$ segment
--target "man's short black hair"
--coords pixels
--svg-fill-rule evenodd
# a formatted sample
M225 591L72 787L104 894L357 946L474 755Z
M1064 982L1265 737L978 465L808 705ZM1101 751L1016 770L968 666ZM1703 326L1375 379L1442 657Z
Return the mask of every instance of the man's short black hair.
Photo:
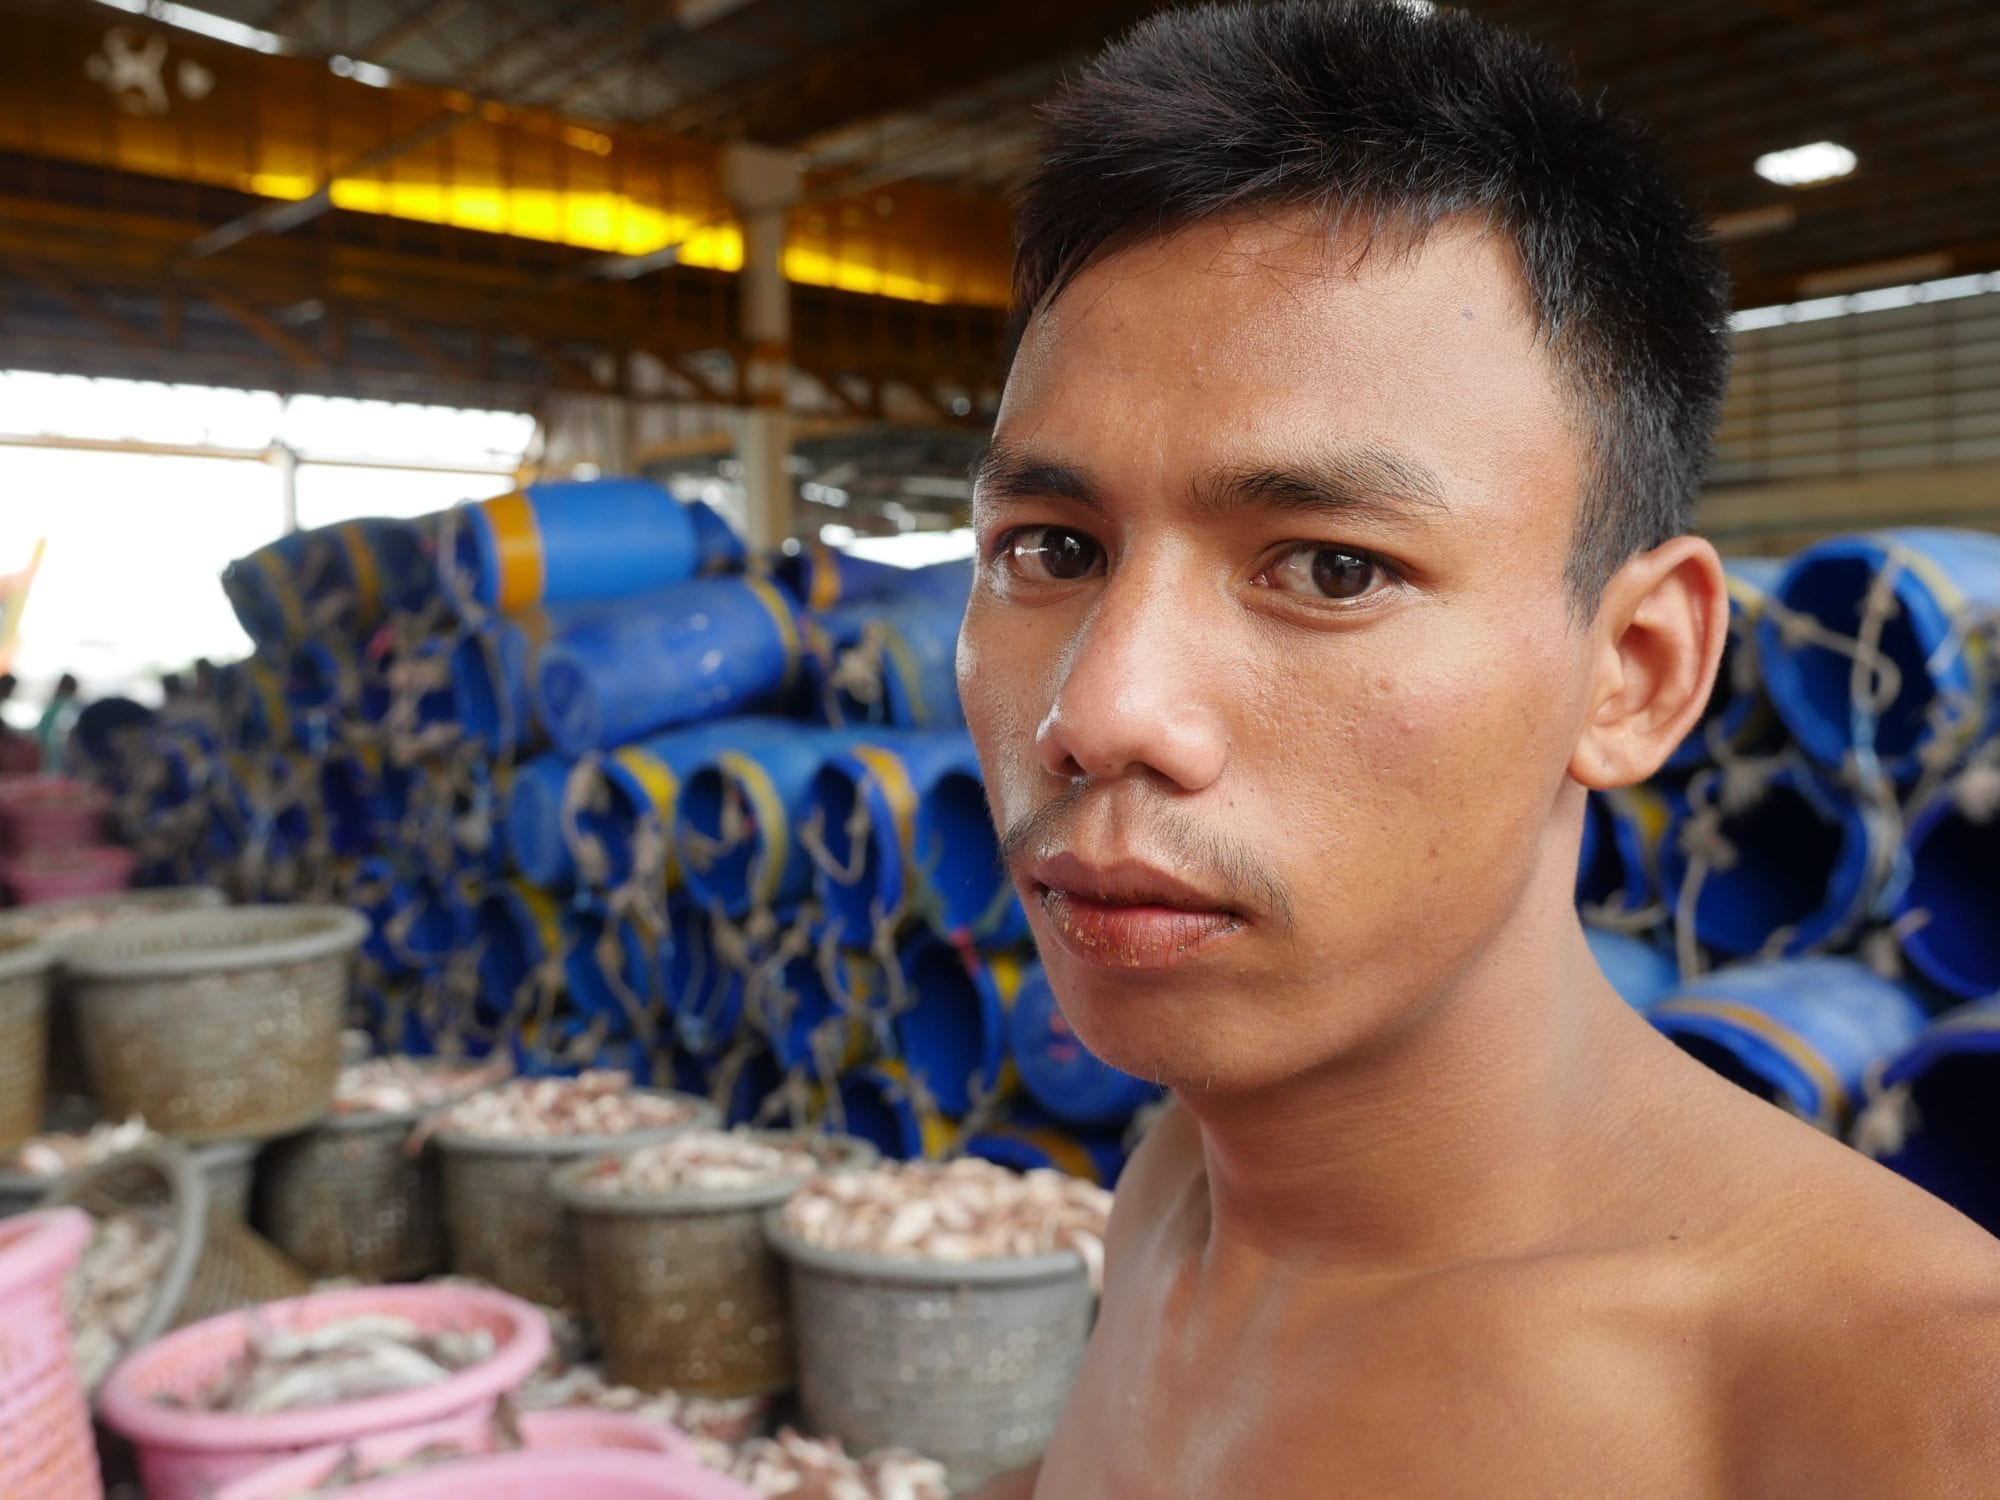
M1411 246L1447 216L1479 215L1513 240L1545 341L1578 406L1592 455L1567 577L1573 599L1588 614L1609 575L1628 558L1690 528L1728 375L1728 278L1712 241L1641 129L1581 94L1557 60L1529 40L1457 10L1426 11L1402 0L1286 0L1271 4L1211 5L1157 14L1108 48L1049 104L1047 149L1021 201L1014 280L1017 319L1023 326L1097 256L1211 218L1301 207L1327 214L1330 228L1361 222L1368 245L1389 237Z

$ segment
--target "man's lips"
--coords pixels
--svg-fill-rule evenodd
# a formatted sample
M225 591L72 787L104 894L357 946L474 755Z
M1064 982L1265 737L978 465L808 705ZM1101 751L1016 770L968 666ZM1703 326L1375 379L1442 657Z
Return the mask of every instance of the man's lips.
M1218 899L1155 867L1129 860L1097 865L1070 854L1057 854L1038 861L1029 874L1055 937L1075 958L1097 966L1134 970L1162 970L1186 961L1244 928L1244 916Z

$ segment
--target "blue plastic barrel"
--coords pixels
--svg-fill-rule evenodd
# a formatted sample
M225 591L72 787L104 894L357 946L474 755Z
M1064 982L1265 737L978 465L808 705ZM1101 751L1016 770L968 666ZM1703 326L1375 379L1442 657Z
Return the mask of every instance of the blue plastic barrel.
M409 806L412 772L388 762L374 747L357 745L331 753L318 765L319 791L329 846L335 854L346 856L367 854L398 839Z
M608 608L568 613L555 623L536 663L533 689L537 716L558 748L573 756L627 742L672 725L721 718L744 711L787 690L798 667L799 641L792 603L768 580L741 576L695 580Z
M304 608L309 624L357 641L394 611L419 609L436 595L438 585L434 558L423 528L415 522L384 518L363 518L339 523L308 533L308 545L301 572Z
M1907 837L1910 876L1895 910L1904 952L1922 975L1956 997L1979 1000L2000 991L2000 819L1981 806L1970 810L1955 791L1948 791L1925 806L1912 820Z
M1633 1007L1643 1011L1678 986L1680 977L1674 958L1652 944L1631 935L1586 925L1585 936L1594 958L1613 988Z
M949 865L927 873L916 856L916 818L945 775L962 770L971 754L971 740L963 731L903 732L884 731L827 760L812 780L807 816L823 845L824 855L814 873L814 889L829 919L841 924L850 941L865 941L880 922L893 923L922 904L928 876L953 887L962 884L962 871ZM974 853L961 844L948 851L955 857Z
M927 1104L924 1095L912 1082L900 1063L891 1061L852 1069L841 1076L838 1086L838 1113L828 1112L833 1127L875 1145L886 1159L942 1158L951 1148L955 1132L951 1122Z
M1894 850L1892 832L1838 787L1801 766L1778 773L1754 803L1721 819L1720 834L1735 853L1729 868L1708 867L1694 901L1693 924L1699 941L1724 954L1743 956L1762 953L1777 933L1785 932L1781 953L1796 955L1826 947L1851 935L1866 918L1886 878ZM1677 910L1689 875L1692 820L1686 800L1676 803L1674 825L1659 854L1663 897L1670 910ZM1701 772L1690 791L1709 795L1716 772Z
M1118 1070L1094 1056L1071 1031L1039 962L1027 964L1008 1019L1008 1034L1015 1065L1028 1095L1049 1114L1071 1124L1096 1127L1122 1127L1139 1108L1159 1097L1160 1086Z
M1647 1018L1684 1050L1741 1086L1829 1130L1841 1127L1859 1100L1869 1067L1906 1049L1925 1028L1926 1011L1912 992L1851 959L1811 958L1725 968L1685 985L1651 1007Z
M702 556L696 517L661 486L635 477L585 481L547 481L452 512L446 581L456 597L487 610L510 611L542 605L623 599L692 577Z
M1921 755L1938 730L1933 710L1952 711L1951 740L1962 748L1988 724L1992 701L1990 670L1977 648L1968 652L1963 632L1974 616L2000 608L2000 537L1970 531L1912 528L1825 540L1800 552L1784 571L1757 634L1766 693L1802 748L1819 763L1838 769L1857 748L1872 752L1883 771L1896 780L1912 779L1922 768ZM1865 601L1878 575L1892 568L1895 609L1883 624L1878 650L1894 665L1899 682L1893 699L1876 715L1852 701L1852 657L1821 643L1789 637L1786 614L1808 617L1840 637L1858 636Z
M481 1010L491 1017L511 1014L524 982L553 955L563 952L560 916L555 901L544 892L524 882L514 881L491 886L479 907L478 921L481 949L478 965Z
M856 726L875 725L909 729L940 728L964 723L956 682L956 643L964 612L964 600L919 598L887 602L864 601L817 618L810 632L816 673L821 677L822 711L829 722Z
M727 519L712 507L702 501L688 501L685 506L694 529L698 573L709 574L741 572L748 560L744 541Z
M558 752L549 752L515 768L509 785L504 823L505 842L514 868L535 885L553 890L574 880L577 868L563 833L563 799L573 767L571 760Z
M968 747L962 762L940 772L919 799L914 824L914 854L923 882L924 905L932 924L945 933L962 934L985 947L1008 947L1028 940L1029 924L1012 880L999 861L999 839L988 807L981 769Z
M424 874L399 867L393 860L377 856L364 859L357 868L351 901L370 922L370 931L362 950L389 973L428 972L442 965L451 954L457 930L449 895Z
M650 1035L663 1008L664 975L659 940L649 936L640 923L628 917L614 917L602 902L591 902L569 907L562 915L566 990L576 1011L587 1018L605 1018L613 1036Z
M307 553L313 545L307 532L293 532L227 565L222 574L222 588L240 624L261 652L275 652L306 633L306 620L298 578Z
M1723 653L1705 712L1686 738L1669 756L1664 766L1671 771L1687 771L1714 760L1714 743L1741 753L1775 737L1776 719L1762 688L1755 638L1767 595L1775 588L1785 566L1777 560L1734 558L1724 560L1730 615Z
M292 742L292 730L289 705L286 697L284 674L267 660L253 659L246 666L247 693L243 721L243 741L245 748L272 748Z
M686 890L701 905L718 907L732 918L742 918L754 909L788 907L808 895L813 885L813 864L798 834L810 812L814 779L827 759L852 747L857 741L845 732L789 722L741 720L745 727L736 746L717 753L689 775L681 790L675 838Z
M771 1051L779 1067L834 1072L860 1061L868 1052L871 1030L866 1013L883 1002L885 985L879 962L869 954L840 949L824 941L773 970L763 970L751 984L752 1005L771 1041Z
M700 1057L716 1057L725 1052L739 1035L743 1021L746 974L740 966L727 961L714 943L708 917L692 904L678 903L670 911L670 938L666 958L666 994L673 1012L675 1033L683 1048Z
M1956 1008L1938 1019L1906 1050L1890 1061L1872 1091L1872 1100L1854 1132L1854 1144L1949 1203L1993 1233L2000 1234L2000 1175L1993 1166L2000 1157L2000 998Z
M783 1086L786 1077L768 1049L748 1052L736 1051L704 1068L699 1094L715 1101L722 1110L724 1127L786 1128L785 1113L775 1105L767 1110L767 1105Z
M1025 1106L1016 1106L1001 1120L972 1135L965 1143L965 1153L1020 1172L1042 1169L1056 1170L1114 1189L1129 1156L1119 1133L1081 1130L1060 1125L1041 1112Z
M1606 792L1592 791L1587 798L1577 885L1577 902L1586 909L1601 908L1616 913L1638 912L1649 906L1657 894L1656 857L1671 814L1666 800L1650 787L1641 786Z
M516 751L532 743L541 732L533 716L530 676L535 655L546 636L548 617L540 611L528 610L510 616L493 615L465 631L451 652L451 689L453 709L467 738L494 755Z
M323 640L300 641L290 652L286 682L286 699L290 717L298 721L316 713L335 716L359 712L362 669L351 651Z
M896 594L912 572L893 564L864 559L815 541L798 544L775 562L774 576L805 608L819 613L859 599Z
M902 946L898 957L907 989L904 1008L893 1020L898 1050L912 1077L923 1083L946 1115L963 1115L979 1100L998 1095L1014 1085L1013 1073L1008 1064L1008 1016L1023 978L1024 964L1019 954L998 953L982 956L921 933Z
M579 762L572 776L571 793L577 807L575 822L565 832L579 869L610 886L621 886L635 877L668 889L679 883L679 862L674 857L680 793L686 781L723 751L796 731L798 725L783 720L746 716L679 727Z

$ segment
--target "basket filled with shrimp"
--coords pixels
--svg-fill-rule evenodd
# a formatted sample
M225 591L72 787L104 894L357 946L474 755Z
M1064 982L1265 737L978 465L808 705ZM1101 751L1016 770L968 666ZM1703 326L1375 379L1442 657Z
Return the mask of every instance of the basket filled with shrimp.
M308 1131L272 1143L264 1153L260 1219L280 1248L317 1277L352 1276L365 1281L414 1279L440 1269L446 1260L438 1155L414 1135L427 1116L497 1081L505 1065L452 1063L444 1060L391 1057L350 1063L339 1072L329 1116Z
M699 1461L693 1441L673 1428L632 1416L581 1411L520 1412L504 1397L489 1413L464 1416L349 1443L331 1445L284 1459L222 1487L214 1500L301 1500L308 1495L368 1493L363 1486L422 1473L441 1481L440 1467L494 1454L605 1451L655 1456L676 1470Z
M580 1272L574 1238L550 1182L552 1171L585 1156L619 1155L696 1128L713 1127L719 1116L714 1104L693 1096L633 1087L629 1075L613 1070L590 1070L569 1078L514 1079L470 1096L431 1117L423 1134L439 1147L452 1268L544 1305L566 1308L578 1306Z
M809 1429L837 1437L855 1451L900 1447L919 1449L946 1464L953 1486L970 1488L1043 1452L1081 1363L1093 1315L1111 1199L1103 1188L1050 1170L1016 1173L977 1159L942 1164L916 1161L815 1178L766 1218L767 1235L789 1265L802 1409Z
M79 1131L48 1131L33 1136L0 1161L0 1218L32 1209L83 1170L125 1153L162 1144L162 1139L137 1118L121 1122L101 1122Z
M536 1368L549 1348L549 1325L537 1310L499 1291L428 1284L323 1292L211 1318L149 1343L120 1363L99 1391L98 1409L105 1425L133 1444L148 1500L198 1500L224 1484L298 1452L347 1443L456 1418L483 1419Z
M875 1148L850 1137L811 1133L696 1130L620 1155L594 1156L560 1170L552 1185L573 1226L580 1257L585 1308L603 1340L605 1370L615 1382L721 1398L774 1393L792 1388L795 1376L785 1271L764 1237L763 1218L815 1174L872 1166Z

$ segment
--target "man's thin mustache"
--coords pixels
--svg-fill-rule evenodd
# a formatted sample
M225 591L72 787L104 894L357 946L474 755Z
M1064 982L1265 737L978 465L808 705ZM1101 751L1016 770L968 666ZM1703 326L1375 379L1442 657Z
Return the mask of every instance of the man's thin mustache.
M1168 860L1194 873L1194 884L1215 891L1223 904L1268 912L1289 929L1293 918L1289 887L1242 846L1217 835L1183 814L1163 810L1147 817L1146 849L1153 858ZM1073 843L1069 835L1080 804L1092 789L1088 783L1074 782L1007 828L999 839L1001 865L1012 875L1022 859Z

